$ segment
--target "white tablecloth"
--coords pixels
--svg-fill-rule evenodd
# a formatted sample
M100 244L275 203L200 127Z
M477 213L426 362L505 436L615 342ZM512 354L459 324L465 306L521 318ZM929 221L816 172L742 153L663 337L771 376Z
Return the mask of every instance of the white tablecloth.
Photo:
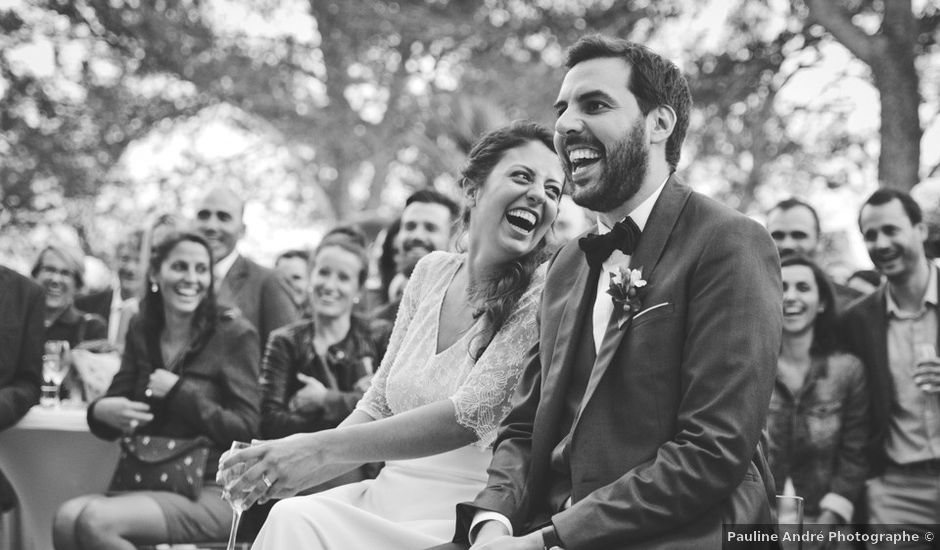
M24 550L52 550L52 524L55 512L62 503L78 495L103 492L107 487L116 465L119 450L118 443L100 440L88 431L85 408L46 409L36 406L16 425L0 433L0 467L13 486L19 501L19 541L15 547Z

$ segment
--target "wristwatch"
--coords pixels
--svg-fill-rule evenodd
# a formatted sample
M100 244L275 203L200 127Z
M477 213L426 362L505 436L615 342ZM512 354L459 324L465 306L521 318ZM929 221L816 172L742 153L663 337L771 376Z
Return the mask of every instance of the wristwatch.
M553 524L550 524L540 530L543 542L543 550L563 549L563 544Z

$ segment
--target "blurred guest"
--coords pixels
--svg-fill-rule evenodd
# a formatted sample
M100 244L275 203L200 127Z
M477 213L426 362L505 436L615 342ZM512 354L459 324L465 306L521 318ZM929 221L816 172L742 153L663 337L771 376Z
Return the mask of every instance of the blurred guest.
M780 257L793 253L801 254L819 263L819 255L821 248L821 229L817 212L810 204L797 198L790 198L777 203L767 214L767 228L776 244ZM835 282L827 276L834 289L837 309L841 311L850 303L862 294L847 286Z
M43 289L45 298L44 323L46 330L46 340L66 340L72 349L82 341L108 338L106 321L101 316L79 310L74 302L77 291L83 287L84 266L81 252L57 245L48 245L41 251L31 272L34 279Z
M139 313L130 324L122 364L106 395L92 403L88 410L89 427L96 436L107 440L134 433L183 438L208 437L212 442L203 487L197 501L170 491L137 491L81 496L65 503L57 513L54 526L54 540L56 549L130 548L161 543L187 543L222 540L228 535L232 510L221 497L221 488L214 482L217 459L236 440L247 441L257 435L260 396L257 383L260 352L257 334L247 321L216 306L213 288L213 266L208 243L199 234L173 232L154 247L150 266L151 278Z
M909 535L920 534L920 541L903 548L937 548L936 543L924 542L925 526L940 524L940 476L940 360L937 356L939 321L938 314L938 268L928 261L924 248L927 232L919 205L905 192L883 187L872 194L862 206L859 217L859 227L874 267L885 277L886 283L848 308L842 321L843 338L850 351L863 360L869 381L872 431L867 451L873 469L867 487L868 523Z
M875 291L881 284L881 275L875 270L857 270L848 277L846 285L858 291L864 295L868 295Z
M556 245L560 246L584 232L593 226L592 222L588 219L589 211L574 202L570 195L566 195L562 197L559 206L559 213L554 226L553 231L554 241Z
M783 335L776 379L768 417L769 459L778 494L783 494L788 481L792 483L797 495L803 497L807 522L833 526L844 525L852 520L856 502L861 496L868 470L868 463L864 451L868 436L868 399L864 369L858 358L838 350L837 345L833 292L825 274L815 263L802 255L791 254L782 258L783 304Z
M401 218L401 225L397 238L401 250L396 275L389 284L390 295L394 288L403 288L418 261L426 255L436 250L450 251L454 224L459 209L456 203L448 196L434 189L428 188L414 192L407 200ZM388 305L375 312L374 317L394 322L400 305L400 298L389 301Z
M377 305L383 304L399 300L401 295L391 296L389 292L390 285L398 271L398 266L401 262L400 232L401 218L395 218L384 231L381 241L381 252L378 261L377 269L381 283L380 300Z
M76 305L80 310L96 314L107 320L108 333L107 338L112 345L123 347L123 342L129 320L137 310L138 298L141 292L141 283L140 256L143 239L143 230L134 230L119 242L115 251L114 280L109 288L99 292L76 298Z
M44 337L43 315L44 301L42 289L27 278L0 264L0 340L3 344L0 348L0 431L10 427L26 414L30 407L38 403L42 378L41 366ZM0 513L11 509L15 504L15 496L10 486L0 472Z
M210 190L201 200L196 211L195 228L211 246L215 265L215 277L219 303L236 307L240 312L257 330L263 347L271 331L294 321L299 318L286 283L274 272L240 255L235 247L246 231L243 220L244 202L230 189L220 187Z
M267 438L281 438L294 433L315 431L335 426L353 411L383 355L390 329L387 322L369 323L364 319L353 314L354 303L360 295L367 275L368 255L362 239L357 240L345 234L335 233L326 236L315 251L310 279L313 318L286 326L272 333L262 364L262 437Z
M140 262L138 270L141 274L141 297L147 293L146 283L149 275L148 271L151 256L154 245L159 243L170 234L177 231L187 228L188 221L173 213L157 213L147 222L142 240L140 254L139 253Z
M280 273L288 283L291 291L291 297L299 318L307 318L311 315L308 293L310 281L309 267L309 253L305 250L289 250L279 255L275 262L275 270Z

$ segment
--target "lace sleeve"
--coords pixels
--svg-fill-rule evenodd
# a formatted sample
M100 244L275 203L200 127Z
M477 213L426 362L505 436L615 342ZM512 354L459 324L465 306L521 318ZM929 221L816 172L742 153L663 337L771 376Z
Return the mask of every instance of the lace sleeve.
M376 419L392 416L392 412L387 400L386 391L389 371L401 349L403 340L416 310L419 299L422 294L421 287L427 264L427 256L419 261L405 287L385 353L380 366L376 371L369 387L362 399L357 404L356 409L361 411Z
M475 445L485 447L492 445L496 435L496 429L509 412L511 405L510 401L525 366L523 362L528 351L538 341L538 324L537 315L547 267L544 263L535 272L529 287L520 299L515 309L478 360L466 380L450 398L455 407L457 423L473 430L479 438Z

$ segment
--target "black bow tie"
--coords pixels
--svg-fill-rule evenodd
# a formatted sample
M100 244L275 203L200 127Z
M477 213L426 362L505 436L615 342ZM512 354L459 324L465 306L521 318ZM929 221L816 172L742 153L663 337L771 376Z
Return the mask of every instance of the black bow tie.
M579 239L579 246L584 253L588 264L593 268L598 268L607 260L614 250L620 250L626 255L632 255L641 236L641 231L634 221L628 216L625 220L616 223L610 232L603 235L591 234Z

